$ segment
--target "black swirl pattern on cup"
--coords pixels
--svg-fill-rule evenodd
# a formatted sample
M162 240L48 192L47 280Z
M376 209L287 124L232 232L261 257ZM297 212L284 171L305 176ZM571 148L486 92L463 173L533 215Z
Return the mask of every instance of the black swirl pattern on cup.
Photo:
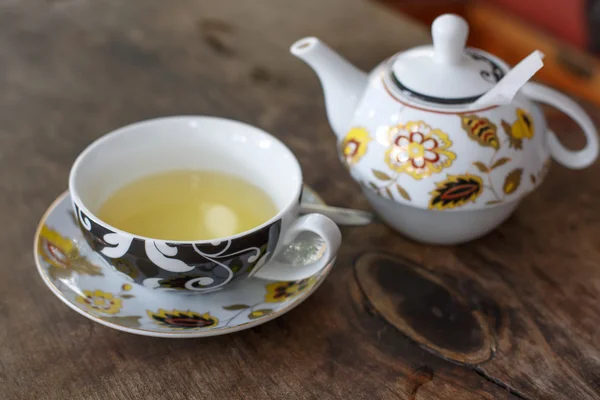
M79 226L88 244L117 270L126 275L134 281L149 288L176 291L206 292L218 289L234 279L248 274L268 262L278 242L281 229L281 218L261 228L234 239L207 243L171 243L167 241L143 240L132 235L115 232L90 218L73 202Z

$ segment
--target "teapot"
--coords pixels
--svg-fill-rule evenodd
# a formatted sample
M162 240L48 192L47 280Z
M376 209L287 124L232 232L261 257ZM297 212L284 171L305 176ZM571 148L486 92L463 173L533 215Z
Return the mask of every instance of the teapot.
M577 169L588 167L598 157L598 138L595 126L580 106L560 92L537 83L525 82L508 101L481 105L478 100L501 82L511 69L504 61L482 50L465 47L468 34L468 23L458 15L447 14L439 17L432 24L433 45L421 46L398 53L383 61L368 74L356 68L317 38L307 37L292 44L290 51L316 71L324 91L328 120L337 138L339 158L360 186L371 205L386 223L401 233L418 241L439 244L454 244L469 241L490 232L510 216L523 198L542 183L553 159L568 168ZM548 127L540 107L533 102L547 103L566 113L580 126L586 138L586 147L577 151L566 149Z

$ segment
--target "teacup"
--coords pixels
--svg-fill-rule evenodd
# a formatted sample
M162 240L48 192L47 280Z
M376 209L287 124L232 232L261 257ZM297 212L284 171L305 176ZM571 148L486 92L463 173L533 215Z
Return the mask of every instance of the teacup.
M333 221L320 214L298 215L303 184L300 165L290 150L276 138L258 128L236 121L213 117L197 116L179 116L148 120L120 128L96 140L79 155L70 172L69 189L75 213L82 231L89 245L115 268L126 274L135 282L149 288L200 293L219 289L236 279L253 276L265 279L291 281L304 279L316 274L327 265L336 254L341 242L341 232ZM110 195L128 183L149 175L176 169L202 169L229 173L240 177L264 190L274 202L278 211L270 220L243 233L214 240L186 241L159 240L128 233L104 222L95 214ZM301 233L308 231L320 236L324 244L324 253L315 261L302 266L280 261L277 256L283 248L296 240Z

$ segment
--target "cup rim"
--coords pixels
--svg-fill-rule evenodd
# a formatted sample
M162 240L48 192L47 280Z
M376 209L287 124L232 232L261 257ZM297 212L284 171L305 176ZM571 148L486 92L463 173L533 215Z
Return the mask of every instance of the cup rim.
M283 142L273 135L260 128L241 121L220 117L204 115L175 115L171 116L158 117L135 122L115 129L101 136L89 144L76 158L69 172L68 190L74 204L85 213L87 218L119 235L128 236L139 240L161 242L177 245L209 244L213 245L243 237L267 227L279 220L293 208L303 188L303 178L300 163L294 154ZM244 129L251 129L262 135L266 136L281 146L283 151L288 153L292 162L296 168L299 183L296 188L290 202L280 209L278 213L265 222L250 229L237 234L206 240L173 240L153 238L135 234L117 228L103 221L87 208L79 196L75 188L75 179L78 170L88 154L95 148L117 136L124 134L132 129L154 124L158 122L173 122L178 120L210 120L214 122L237 125Z

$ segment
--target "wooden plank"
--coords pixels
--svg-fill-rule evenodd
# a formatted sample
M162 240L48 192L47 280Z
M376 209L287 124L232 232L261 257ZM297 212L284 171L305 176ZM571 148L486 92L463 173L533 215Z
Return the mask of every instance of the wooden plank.
M473 243L455 247L424 246L402 238L381 224L344 230L344 243L334 272L314 296L288 315L250 331L221 337L179 341L132 336L97 325L76 314L56 300L37 277L32 261L31 240L38 219L51 201L65 189L68 171L76 155L92 140L115 127L141 119L168 114L214 114L238 119L260 126L282 138L300 158L306 179L330 204L367 209L366 201L338 161L317 79L305 65L288 54L287 46L300 36L317 34L365 70L399 49L429 41L427 31L372 4L351 0L302 2L269 0L208 2L195 0L128 2L116 0L4 1L0 2L0 222L0 249L5 258L0 265L0 314L5 322L0 325L2 399L122 399L143 398L438 399L551 398L595 399L600 396L598 327L600 288L600 210L597 206L599 166L580 172L553 166L545 184L525 200L513 218L492 234ZM560 133L573 129L571 122L553 112L550 125ZM570 146L579 144L577 135L562 135ZM589 108L598 123L600 112Z

